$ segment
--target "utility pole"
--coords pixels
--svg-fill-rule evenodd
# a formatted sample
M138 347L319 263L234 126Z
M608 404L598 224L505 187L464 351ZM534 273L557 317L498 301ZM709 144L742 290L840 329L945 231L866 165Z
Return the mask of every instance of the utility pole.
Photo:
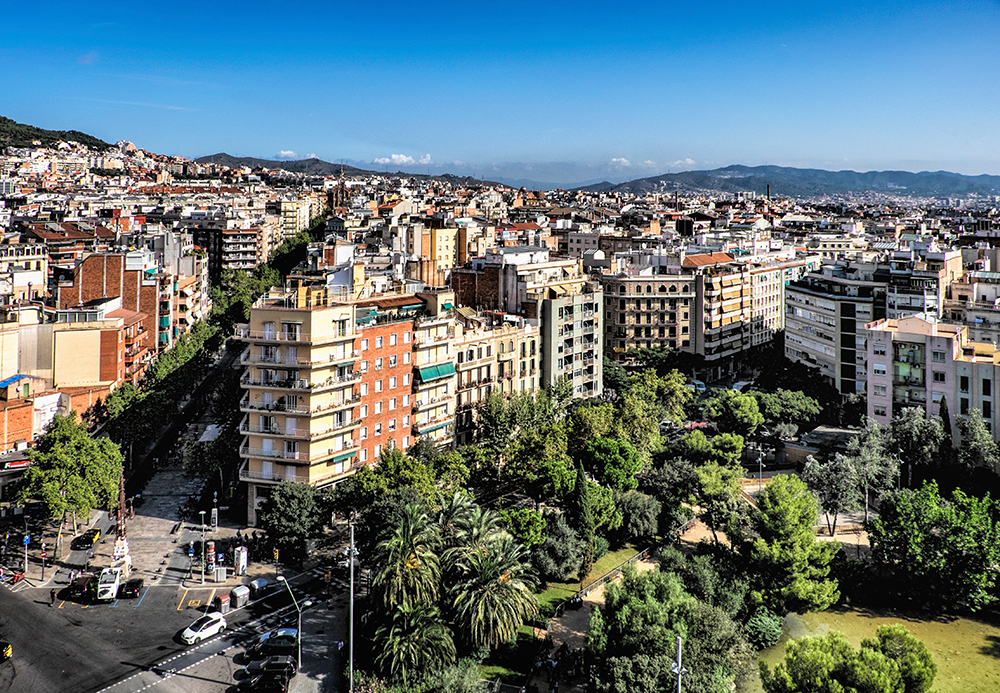
M349 564L350 580L349 624L349 635L348 639L349 655L349 693L353 693L353 627L354 605L354 525L350 524L350 543L348 560Z
M199 513L201 518L202 530L202 539L201 550L202 554L201 559L201 584L204 585L205 581L206 544L205 541L206 528L205 523L205 511L201 510Z
M676 661L672 663L671 671L677 675L677 693L682 693L682 675L688 671L681 665L682 657L682 637L677 635L677 648Z

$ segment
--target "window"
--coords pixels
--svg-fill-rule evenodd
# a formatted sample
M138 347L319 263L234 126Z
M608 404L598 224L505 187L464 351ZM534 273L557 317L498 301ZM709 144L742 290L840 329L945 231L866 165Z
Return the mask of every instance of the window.
M389 358L389 367L396 367L397 365L397 356L392 354Z
M360 386L360 393L363 397L364 396L368 395L368 384L363 382Z
M403 439L403 447L406 448L410 447L410 436L404 436Z
M389 389L395 389L397 386L397 377L392 375L389 379Z
M873 343L873 355L886 355L886 348L884 343Z
M886 416L887 408L886 410L886 405L881 405L877 404L873 406L873 412L875 416Z
M393 332L390 336L390 338L389 342L390 346L395 346L397 343L397 334Z
M368 405L362 405L360 408L360 418L364 418L368 416Z
M379 401L375 402L373 406L373 410L375 415L381 414L383 409L383 403L380 399Z
M404 374L403 376L403 380L402 382L403 386L408 386L410 383L410 374Z
M411 335L412 334L408 331L407 331L403 333L403 342L406 343L410 343Z
M959 388L961 392L967 393L969 390L969 376L960 376L960 381Z
M410 405L410 394L405 394L407 395L403 395L402 402L402 406L406 407Z
M405 352L403 355L403 363L406 364L410 364L410 360L411 356L410 352Z
M960 399L960 414L967 415L969 411L969 399L964 397Z
M380 456L381 452L382 446L381 444L376 444L374 447L373 453L376 458Z
M877 396L886 396L886 385L874 385L874 394Z
M359 435L359 439L363 440L367 439L368 435L368 428L369 427L365 426L360 429Z
M381 336L377 336L375 340L375 348L380 350L383 346L383 337Z
M946 361L946 355L944 351L932 351L932 361L942 363Z
M991 401L982 401L982 415L984 419L988 419L992 418Z
M991 380L983 378L982 381L982 388L981 395L985 397L991 396Z
M368 449L363 447L360 451L359 456L360 461L365 462L367 461L368 457Z
M383 388L383 379L379 379L375 381L374 388L374 392L379 393L377 392L382 392Z
M396 420L397 419L393 418L389 420L388 425L388 432L392 432L396 430Z
M396 409L397 403L397 398L394 397L389 399L388 405L388 409L391 411Z
M366 360L360 363L360 371L364 373L364 372L368 372L369 368L369 362Z
M383 357L379 357L375 359L375 364L374 366L375 370L381 370L383 367Z
M408 415L404 415L402 419L402 425L404 428L409 426L410 424L410 420L409 422L410 416Z
M887 374L887 370L885 365L881 364L873 364L873 369L872 371L874 375L881 375L883 376Z
M376 423L374 426L374 437L378 437L382 435L382 423Z
M941 383L945 382L945 372L933 371L933 382Z
M369 349L369 341L367 338L361 340L361 351L365 351Z

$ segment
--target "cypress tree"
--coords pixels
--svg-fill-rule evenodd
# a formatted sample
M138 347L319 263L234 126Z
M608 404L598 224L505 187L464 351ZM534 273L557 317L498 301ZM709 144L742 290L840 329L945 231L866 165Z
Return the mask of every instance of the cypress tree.
M577 477L574 490L571 511L577 534L584 543L583 557L579 572L579 580L584 580L592 568L594 559L594 549L595 527L589 494L588 483L582 462L578 466Z

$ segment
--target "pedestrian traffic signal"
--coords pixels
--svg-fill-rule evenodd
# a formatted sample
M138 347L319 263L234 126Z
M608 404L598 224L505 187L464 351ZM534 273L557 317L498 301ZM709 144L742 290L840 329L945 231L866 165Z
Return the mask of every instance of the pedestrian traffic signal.
M273 551L273 557L275 561L277 561L279 556L279 551L276 547Z

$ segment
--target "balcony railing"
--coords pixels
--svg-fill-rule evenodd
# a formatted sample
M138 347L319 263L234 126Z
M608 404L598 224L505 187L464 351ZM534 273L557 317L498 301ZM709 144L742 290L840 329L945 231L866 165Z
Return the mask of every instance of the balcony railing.
M312 436L307 430L295 429L290 431L277 425L266 427L244 423L239 429L241 433L251 433L265 435L272 435L279 436L283 438L308 439Z
M259 378L254 378L246 376L240 379L241 385L248 386L262 387L279 389L310 390L313 386L305 379L299 379L295 380L289 379L276 379L272 380Z
M238 334L241 339L250 340L289 342L310 342L309 334L301 332L265 331L242 329Z
M272 402L267 404L260 402L252 402L248 398L244 398L240 403L240 410L266 411L294 413L295 414L307 414L311 412L306 406L299 404L293 407L289 407L285 404Z

